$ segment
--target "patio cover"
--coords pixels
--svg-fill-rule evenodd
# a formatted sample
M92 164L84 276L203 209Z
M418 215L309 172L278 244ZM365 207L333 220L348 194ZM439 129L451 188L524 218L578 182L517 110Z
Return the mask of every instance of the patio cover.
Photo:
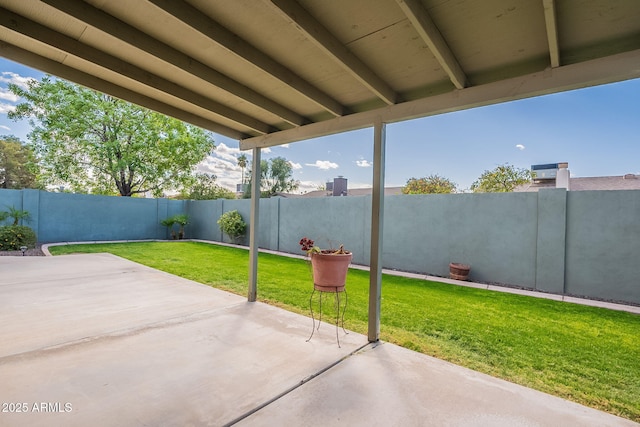
M301 0L1 0L0 5L0 55L4 57L180 119L240 141L240 149L254 149L253 172L259 172L260 148L371 126L375 126L371 248L371 284L369 340L377 340L379 321L380 274L384 172L384 124L496 103L640 77L640 0ZM252 206L251 251L249 300L256 299L258 189L255 185Z

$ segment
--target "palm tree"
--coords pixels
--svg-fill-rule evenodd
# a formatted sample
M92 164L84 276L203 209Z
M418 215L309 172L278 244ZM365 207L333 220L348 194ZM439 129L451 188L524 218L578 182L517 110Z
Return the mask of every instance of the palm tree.
M245 176L244 171L247 165L247 158L245 154L241 154L237 159L237 163L240 168L241 168L242 172L242 186L244 187L245 180Z
M178 238L174 229L174 225L176 222L175 217L172 216L165 219L160 222L163 226L167 227L169 234L170 232L171 238L174 240Z
M183 239L184 237L184 228L189 222L189 218L187 214L178 214L180 215L175 215L173 218L175 222L175 223L179 225L178 239Z
M31 219L29 212L25 210L19 210L12 206L12 207L9 208L9 211L7 216L12 218L13 219L13 223L12 225L16 226L18 225L20 220L28 221L32 220ZM4 219L6 218L1 218Z

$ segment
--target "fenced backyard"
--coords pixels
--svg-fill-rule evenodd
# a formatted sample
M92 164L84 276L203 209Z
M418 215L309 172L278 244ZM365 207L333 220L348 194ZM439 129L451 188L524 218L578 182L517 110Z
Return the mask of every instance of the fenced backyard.
M470 280L512 286L547 292L635 304L640 304L640 287L635 266L640 247L640 214L640 191L589 191L569 192L558 188L532 193L427 195L392 196L385 199L383 265L387 268L447 277L449 262L460 262L472 265ZM216 223L222 213L237 209L248 223L251 203L247 200L190 201L159 199L144 199L51 193L35 190L0 190L0 209L9 206L30 211L32 219L28 225L35 229L40 242L164 239L169 236L160 221L172 215L186 212L191 219L186 231L186 238L228 242ZM260 203L259 247L284 252L299 253L298 241L305 235L324 247L343 244L354 253L354 263L366 265L369 259L371 197L284 198L263 199Z

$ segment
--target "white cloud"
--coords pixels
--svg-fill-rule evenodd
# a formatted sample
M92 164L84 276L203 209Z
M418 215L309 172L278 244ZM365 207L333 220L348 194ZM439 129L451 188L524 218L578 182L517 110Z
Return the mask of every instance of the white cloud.
M240 150L237 148L228 147L225 143L220 143L213 152L212 155L219 158L229 161L237 162L237 157L240 153Z
M340 166L339 165L330 161L322 160L316 160L316 162L311 164L307 163L306 166L317 167L317 168L323 170L336 169Z
M217 157L212 156L208 156L205 160L198 165L198 170L204 171L218 175L222 173L222 171L238 171L238 176L240 168L237 165L235 161L231 161Z
M12 129L9 127L4 125L0 125L0 129L6 130L9 131Z
M7 89L3 88L0 88L0 99L1 99L12 102L17 102L19 99L19 97Z
M526 148L525 146L521 144L517 144L516 147L517 148L522 151L523 150Z
M371 167L372 165L369 161L362 159L363 160L358 160L356 161L356 165L359 167Z
M227 146L225 143L219 143L213 151L200 163L196 167L197 171L217 175L216 183L232 191L236 191L236 184L241 183L242 170L237 163L237 158L240 154L244 154L251 159L251 152L243 152L237 148Z
M28 82L35 79L31 77L25 77L15 73L11 72L0 72L0 83L11 83L16 85L24 89L28 89Z
M241 172L235 160L231 161L210 155L207 158L197 165L196 169L197 171L216 175L216 183L230 190L235 191L236 187L241 181Z
M221 141L212 152L201 162L196 166L196 171L216 175L216 180L217 184L233 191L236 191L236 185L241 183L242 179L242 170L237 163L237 158L243 153L248 159L248 165L245 169L245 174L251 166L252 151L242 151L238 148L231 147ZM301 164L289 161L294 170L304 169ZM265 148L261 153L270 153L271 149ZM314 184L314 189L318 187Z
M14 111L16 107L13 105L8 104L4 103L0 103L0 114L5 114L9 112Z

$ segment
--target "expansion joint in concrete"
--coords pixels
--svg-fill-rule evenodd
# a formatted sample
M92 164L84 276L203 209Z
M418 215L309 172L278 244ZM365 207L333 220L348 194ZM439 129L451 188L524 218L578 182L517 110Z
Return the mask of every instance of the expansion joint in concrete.
M161 329L178 326L184 324L204 320L216 316L220 311L229 309L229 305L221 308L211 309L193 313L189 313L146 324L136 328L128 328L117 330L104 334L85 337L78 339L17 353L0 356L0 365L11 362L18 359L22 360L26 358L35 358L43 355L68 349L74 347L110 340L134 336L153 330Z
M359 352L364 351L367 347L374 348L379 345L379 341L375 343L366 343L350 353L303 379L298 383L259 405L253 408L224 425L224 427L229 427L234 425L250 416L287 395L315 378L316 378Z

